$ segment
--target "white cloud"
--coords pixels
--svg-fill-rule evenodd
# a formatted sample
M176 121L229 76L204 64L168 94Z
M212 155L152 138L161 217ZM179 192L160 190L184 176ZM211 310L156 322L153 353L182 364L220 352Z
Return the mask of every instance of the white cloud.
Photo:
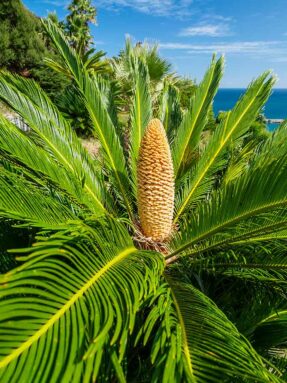
M172 50L183 50L190 54L210 54L214 52L222 53L235 54L263 55L282 55L287 53L287 47L285 42L279 41L242 41L238 42L222 42L214 44L190 44L169 42L167 43L160 43L159 46L161 49Z
M43 0L43 3L51 5L58 7L64 7L68 5L68 2L67 1L59 0Z
M230 34L229 25L221 23L219 24L203 24L186 28L182 30L179 34L181 36L205 36L214 37L225 36Z
M172 16L179 17L189 15L191 14L191 9L190 5L192 4L193 0L98 0L96 5L99 7L111 9L116 10L119 8L130 8L140 12L152 15L161 16Z
M106 43L104 41L100 40L95 40L94 43L96 46L99 45L105 45Z
M272 62L279 63L286 63L287 61L287 56L283 56L281 57L277 57L273 58L272 57L270 61Z

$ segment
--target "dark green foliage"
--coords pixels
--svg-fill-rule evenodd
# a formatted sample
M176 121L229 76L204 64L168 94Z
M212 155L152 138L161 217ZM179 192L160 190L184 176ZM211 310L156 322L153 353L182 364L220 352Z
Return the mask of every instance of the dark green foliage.
M79 136L91 136L91 129L89 120L83 99L82 99L81 95L73 85L69 85L65 90L56 100L57 105L59 109L68 120L70 121L73 128Z
M54 52L47 46L48 44L43 35L43 28L40 19L26 9L20 0L3 0L0 4L0 68L4 68L16 73L20 74L25 77L31 77L38 81L43 88L53 97L62 92L67 83L64 77L48 71L43 64L44 57L54 57Z
M20 232L16 228L12 228L10 222L0 221L0 274L8 271L16 266L16 262L13 256L6 251L8 250L17 247L17 242L16 238L24 238L24 246L28 245L25 234Z
M25 8L22 4L20 0L2 0L0 6L0 47L1 51L0 62L0 66L15 72L22 72L24 76L25 74L28 75L31 68L40 63L42 58L47 52L44 41L41 37L41 24L40 20Z
M190 107L190 103L193 95L196 89L196 85L194 81L188 78L182 77L184 78L180 78L177 82L177 86L180 90L179 97L180 95L180 102L183 108L186 109Z
M33 243L34 239L35 231L31 228L19 228L19 222L12 220L1 220L0 223L0 274L8 271L15 267L18 264L13 253L9 251L16 248L27 248Z

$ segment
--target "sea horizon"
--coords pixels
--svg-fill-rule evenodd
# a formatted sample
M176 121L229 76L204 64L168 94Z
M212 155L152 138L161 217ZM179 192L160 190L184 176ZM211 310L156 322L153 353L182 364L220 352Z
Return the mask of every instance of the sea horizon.
M262 111L266 119L278 119L283 120L287 119L287 88L274 88L265 106ZM246 88L219 88L214 101L214 110L215 116L221 111L226 111L232 109L242 94L245 92ZM268 124L269 130L274 130L279 124Z
M219 90L225 89L227 90L231 89L229 90L235 89L240 90L244 90L248 88L249 87L219 87ZM281 88L278 88L274 87L273 90L287 90L287 87L283 88L279 87Z

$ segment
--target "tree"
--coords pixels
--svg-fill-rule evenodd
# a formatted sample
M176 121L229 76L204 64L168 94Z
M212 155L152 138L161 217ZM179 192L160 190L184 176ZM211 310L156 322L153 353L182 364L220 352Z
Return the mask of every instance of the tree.
M0 66L15 72L27 73L35 66L40 63L41 59L47 51L44 41L41 38L39 33L41 28L40 20L25 8L19 0L3 0L0 5L0 45L1 51Z
M0 67L27 77L31 77L38 81L45 90L52 96L61 92L67 83L63 77L59 75L53 75L46 70L43 61L44 57L54 57L53 51L47 47L47 43L43 37L41 20L33 14L24 6L20 0L2 0L0 6L0 47L1 51L0 60Z
M67 7L70 12L68 16L67 15L66 32L68 37L71 45L77 52L81 57L87 53L90 49L93 39L90 32L89 23L96 23L96 8L91 4L91 0L72 0L71 4Z
M133 45L130 38L126 38L125 48L120 52L119 56L114 58L111 63L113 67L114 77L119 84L123 94L129 95L133 86L133 62L134 58L138 59L145 63L149 77L152 96L154 98L158 97L161 93L166 82L174 86L180 90L180 94L183 102L183 107L187 106L185 103L188 97L188 104L191 96L194 92L195 87L191 80L182 78L171 71L171 64L165 59L159 55L158 46L145 43L139 43Z
M90 31L89 23L96 23L96 8L91 5L91 0L73 0L68 7L69 13L67 17L67 21L60 21L56 13L51 13L48 15L48 19L55 23L62 31L66 36L72 48L75 49L84 64L86 69L92 74L106 74L111 70L107 60L102 60L105 55L105 52L99 51L95 53L95 49L91 47L93 44L93 38ZM63 66L54 58L46 60L50 67L60 73L64 73L66 77L71 78L71 74L69 70Z
M137 89L133 103L128 150L123 147L121 134L113 112L113 99L106 96L100 82L91 77L60 31L50 21L46 27L85 101L95 134L101 143L102 152L95 162L90 158L69 124L42 90L33 81L4 74L0 78L0 98L21 115L32 131L27 136L2 117L0 133L0 209L2 220L15 220L38 230L32 247L16 251L19 266L0 277L1 292L0 337L0 377L1 381L50 382L132 381L155 382L283 382L285 344L287 335L286 304L286 236L287 170L286 123L268 138L244 168L240 177L217 187L215 177L228 160L226 155L229 144L239 144L270 94L274 81L268 72L255 80L216 130L199 158L189 159L199 144L200 134L207 122L206 117L222 76L223 60L214 58L194 95L190 108L184 115L171 141L169 127L152 118L148 75L144 64L136 60L135 72Z

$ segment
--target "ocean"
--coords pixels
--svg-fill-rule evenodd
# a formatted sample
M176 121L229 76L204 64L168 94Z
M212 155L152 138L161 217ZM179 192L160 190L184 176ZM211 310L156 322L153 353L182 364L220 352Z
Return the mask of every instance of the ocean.
M264 108L263 112L267 119L287 119L287 89L274 89L271 95ZM232 109L241 95L245 92L245 89L231 89L223 88L219 90L214 101L214 111L216 115L220 111L224 111ZM268 124L269 130L274 130L279 124Z

